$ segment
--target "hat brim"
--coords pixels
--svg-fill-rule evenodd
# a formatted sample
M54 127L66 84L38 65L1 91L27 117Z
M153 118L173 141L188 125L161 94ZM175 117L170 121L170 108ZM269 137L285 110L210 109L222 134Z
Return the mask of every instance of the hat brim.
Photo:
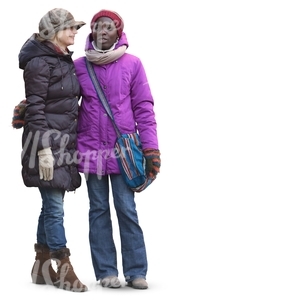
M77 21L73 20L68 22L67 22L63 25L66 27L76 27L77 31L79 29L86 24L86 23L82 21Z

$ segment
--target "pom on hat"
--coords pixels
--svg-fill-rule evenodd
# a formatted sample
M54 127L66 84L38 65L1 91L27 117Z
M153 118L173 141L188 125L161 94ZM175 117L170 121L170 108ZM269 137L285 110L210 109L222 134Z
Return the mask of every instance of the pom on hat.
M78 30L80 28L87 23L80 21L75 21L73 15L68 11L64 9L60 8L54 8L46 13L42 18L40 21L39 26L39 34L41 38L46 39L52 39L57 32L61 30L63 30L68 27L77 27Z
M120 15L117 13L113 11L107 10L100 10L99 12L94 15L91 21L91 28L93 31L94 25L100 17L107 17L113 20L117 29L118 38L119 37L121 37L123 30L124 26L124 22Z

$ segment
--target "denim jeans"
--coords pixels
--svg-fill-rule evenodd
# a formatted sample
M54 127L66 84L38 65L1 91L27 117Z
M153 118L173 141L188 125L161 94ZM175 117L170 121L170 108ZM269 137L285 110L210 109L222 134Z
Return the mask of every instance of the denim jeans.
M98 177L94 174L88 174L87 181L87 186L90 204L89 215L89 237L92 261L95 274L97 281L108 276L118 276L116 247L113 238L113 232L109 201L109 178L111 183L113 197L113 201L117 216L121 241L121 248L123 272L126 281L129 282L136 278L146 278L147 268L148 266L143 233L138 221L136 206L134 199L134 193L126 185L121 175L113 175Z
M41 194L42 200L42 206L38 222L37 235L37 243L41 244L46 245L50 248L50 251L55 251L66 247L66 241L64 225L63 226L64 218L64 211L63 202L65 191L61 189L47 188L39 188Z

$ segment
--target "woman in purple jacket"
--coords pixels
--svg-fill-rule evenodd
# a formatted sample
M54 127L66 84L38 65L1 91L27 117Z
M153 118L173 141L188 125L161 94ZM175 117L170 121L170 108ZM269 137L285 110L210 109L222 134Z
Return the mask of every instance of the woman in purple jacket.
M109 202L109 181L111 185L115 210L117 215L121 240L121 246L123 273L128 286L139 289L147 289L146 275L148 266L143 232L139 224L134 197L134 192L126 186L119 169L114 152L114 148L117 136L111 121L99 99L89 76L84 57L75 60L76 73L81 87L82 101L79 114L78 127L78 148L80 156L79 171L86 175L88 193L90 202L89 219L89 237L93 267L97 281L104 287L117 288L121 286L118 276L116 250L113 238L111 216ZM153 107L154 103L143 65L138 57L125 53L128 46L126 36L123 30L124 24L122 19L118 13L107 10L101 10L91 19L91 33L87 36L86 49L86 58L92 63L97 77L109 103L117 125L122 133L139 132L143 149L147 162L147 175L152 178L156 177L160 168L160 153L158 149L157 127Z

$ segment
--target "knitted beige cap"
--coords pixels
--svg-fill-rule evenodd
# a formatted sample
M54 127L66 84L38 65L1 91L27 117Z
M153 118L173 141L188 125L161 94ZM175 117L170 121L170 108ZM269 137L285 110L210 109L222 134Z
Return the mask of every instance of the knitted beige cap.
M87 23L80 21L75 21L73 15L68 11L64 9L60 8L54 8L46 13L42 18L40 21L39 26L39 34L41 38L46 39L52 39L57 32L61 30L63 30L69 27L77 27L78 30L80 28Z

